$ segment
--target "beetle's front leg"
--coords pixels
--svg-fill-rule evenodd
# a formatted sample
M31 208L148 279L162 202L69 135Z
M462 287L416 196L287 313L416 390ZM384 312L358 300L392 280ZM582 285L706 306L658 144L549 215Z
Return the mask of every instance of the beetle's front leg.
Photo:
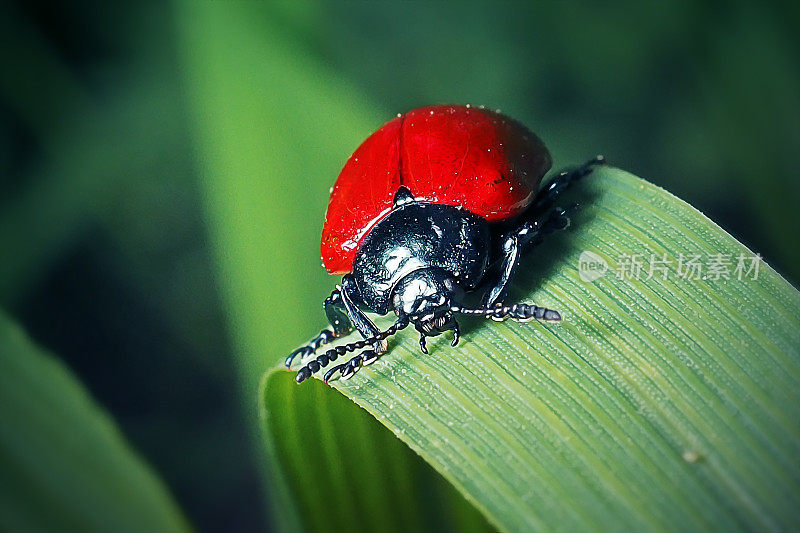
M295 350L287 356L284 363L286 368L290 368L294 360L299 357L301 362L310 356L321 346L330 342L336 338L333 330L329 329L323 329L317 336L306 345Z
M356 305L354 296L359 294L355 280L351 274L343 276L341 292L343 305L350 321L365 339L377 335L380 331L377 327L361 309ZM388 348L388 344L385 340L375 343L375 350L379 353L384 353Z
M292 352L285 360L285 367L290 368L293 361L298 358L303 361L313 354L318 348L352 332L353 325L347 314L343 301L341 291L338 287L324 300L324 309L331 327L323 330L311 341L306 345Z
M350 333L354 325L364 339L375 337L380 331L364 312L360 310L355 302L354 297L357 293L357 288L352 275L348 274L343 277L341 286L338 290L338 297L331 296L332 300L330 305L326 305L326 312L331 323L335 327L341 327L342 335ZM309 362L298 371L298 375L309 376L323 368L331 361L335 360L339 356L335 352L331 355L323 354ZM386 339L375 341L373 351L379 355L385 352L389 348ZM299 349L300 352L306 351L307 355L313 354L313 350L308 352L309 345Z
M323 380L327 384L332 377L338 372L340 375L340 379L346 380L352 377L361 367L370 365L377 360L380 356L375 350L364 350L363 352L353 357L345 363L332 368L325 374Z

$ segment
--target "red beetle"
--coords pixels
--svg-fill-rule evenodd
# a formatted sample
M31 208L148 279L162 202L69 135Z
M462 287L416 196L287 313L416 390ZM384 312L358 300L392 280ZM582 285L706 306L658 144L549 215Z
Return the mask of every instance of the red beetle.
M338 371L345 380L363 366L374 362L387 348L386 338L412 323L420 334L420 349L427 354L425 339L452 329L456 346L460 329L453 315L460 313L495 318L558 320L562 317L556 311L528 304L501 305L500 300L526 246L540 241L543 235L567 226L566 210L555 207L543 212L566 187L589 173L593 165L604 162L601 155L574 171L561 173L539 192L539 183L551 165L551 156L541 140L521 124L497 112L466 106L447 105L419 108L386 123L359 146L344 167L332 189L321 241L322 262L330 274L344 274L341 285L325 300L324 307L332 328L323 330L312 342L292 353L285 361L288 368L296 357L308 362L296 374L298 384L345 353L369 347L348 361L330 369L324 376L326 382ZM351 332L354 326L365 339L329 350L308 361L320 346ZM385 315L392 309L399 319L386 331L379 331L364 311ZM488 287L478 308L464 307L463 297L480 286ZM485 276L496 265L498 273L486 284Z

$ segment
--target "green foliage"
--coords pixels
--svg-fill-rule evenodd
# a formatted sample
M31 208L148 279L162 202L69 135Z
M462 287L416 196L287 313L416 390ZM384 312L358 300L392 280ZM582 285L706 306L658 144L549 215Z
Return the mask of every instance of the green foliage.
M318 305L335 282L318 266L318 245L327 192L347 155L386 118L419 105L457 101L498 107L532 127L547 141L558 167L600 153L690 201L795 282L800 278L800 251L796 237L800 189L795 160L800 147L800 63L796 41L799 9L784 3L731 2L722 11L713 3L560 2L469 5L450 3L195 2L107 3L39 6L35 3L6 2L0 21L6 44L0 49L0 305L70 366L105 405L133 443L156 466L196 524L208 530L255 529L262 524L259 490L283 496L272 515L289 527L299 519L324 524L305 510L318 468L299 474L314 449L274 443L289 491L255 479L256 460L243 435L249 424L256 450L262 450L256 407L274 411L291 398L297 413L269 419L273 432L303 415L319 421L324 413L382 443L378 460L408 464L415 495L433 503L400 498L410 526L421 521L442 528L474 521L450 486L358 408L314 384L288 391L289 375L277 372L267 380L269 396L257 399L258 380L266 368L324 323ZM498 347L497 362L514 355L514 333L550 333L583 349L588 341L607 339L609 330L633 330L675 355L654 307L639 307L636 292L595 294L593 287L564 285L564 279L533 294L563 300L569 310L587 304L613 309L575 339L566 323L556 327L501 325L485 333ZM530 263L535 281L521 285L520 298L562 270L549 251L576 251L580 228L564 237L571 247L550 244ZM750 398L737 373L713 390L737 397L727 407L773 398L795 374L765 371L758 384L774 378L776 389ZM761 371L761 347L775 344L772 326L711 352L714 357L753 348L754 371ZM360 482L379 490L368 464L345 456L346 469L328 471L317 487L346 489L330 472L357 472ZM638 359L627 368L598 368L598 377L644 373L677 380ZM715 334L706 318L674 332L679 341ZM776 295L755 295L750 309L795 298L788 288ZM369 525L388 510L357 490L350 493L357 502L371 502ZM632 230L606 243L607 258L614 258L619 244L643 236ZM49 517L74 512L42 503L36 508ZM75 491L76 509L89 509L92 494ZM409 356L401 344L392 356L401 370ZM693 318L707 306L702 298L686 308ZM357 376L367 383L390 359ZM603 354L633 349L618 339ZM783 353L793 361L798 349L795 337ZM788 408L757 421L791 418ZM329 439L320 441L324 458L334 452ZM19 434L10 423L15 417L2 420L5 434ZM599 418L592 430L602 436L607 422ZM548 366L562 380L561 359ZM289 512L295 499L301 503L302 516ZM639 398L620 382L623 398ZM468 363L454 359L454 377ZM474 342L485 338L473 322ZM653 412L645 402L633 414ZM0 478L23 481L2 469ZM665 469L667 482L682 480Z
M55 531L96 532L187 531L188 525L165 488L136 453L131 450L107 415L95 405L82 387L61 364L32 345L27 337L4 316L0 315L0 464L0 525L6 531Z
M348 399L332 392L315 379L303 388L296 386L292 375L286 372L274 372L264 382L262 416L266 433L276 438L268 441L277 475L273 486L283 488L282 517L304 531L377 531L394 532L417 531L453 531L478 533L493 530L478 511L462 498L455 489L390 431Z
M549 241L527 260L510 299L528 299L563 312L562 324L470 322L457 349L443 336L430 344L430 355L421 355L412 328L402 331L385 356L347 382L333 382L336 388L370 413L447 478L501 530L693 530L790 530L798 527L800 384L800 293L763 263L757 275L734 272L739 253L748 259L752 253L694 209L663 190L617 169L598 169L569 199L582 205L569 230ZM408 460L402 450L356 436L368 415L345 405L337 395L311 386L292 393L281 369L268 376L264 392L268 437L276 442L301 513L317 531L329 524L312 520L341 509L333 493L361 502L401 482L388 470L397 462ZM676 270L679 254L707 257L722 254L734 257L727 280L708 271L702 279L683 279ZM647 259L652 255L673 262L648 280L648 264L639 276L615 275L625 256ZM582 251L594 252L612 268L590 283L579 278L578 259ZM391 524L405 504L392 499L370 509ZM356 474L371 467L358 461L377 462L384 475Z

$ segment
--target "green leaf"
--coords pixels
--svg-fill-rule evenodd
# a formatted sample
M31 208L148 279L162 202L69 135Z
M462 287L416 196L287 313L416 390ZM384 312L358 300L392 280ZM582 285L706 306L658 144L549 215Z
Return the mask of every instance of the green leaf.
M562 312L561 324L464 321L462 343L453 349L444 335L429 344L430 355L421 355L412 327L398 334L381 360L334 387L366 411L346 406L339 395L316 386L290 388L284 371L273 370L264 381L263 398L268 442L280 460L302 517L318 531L329 525L316 514L373 513L367 519L395 525L409 497L392 467L410 459L389 439L361 431L367 411L445 477L497 527L507 531L643 529L790 530L800 526L797 502L800 486L800 293L765 264L747 273L754 254L690 206L661 189L619 170L601 167L564 201L581 203L570 227L527 255L509 300L527 299ZM605 274L592 281L581 280L578 257L590 251L609 265ZM678 262L697 255L704 269L700 279L687 279L678 272ZM727 277L716 278L711 266L718 254L730 261ZM631 256L644 264L640 275L625 268ZM347 508L346 501L360 501L357 512ZM741 254L746 269L735 271ZM425 496L414 491L411 497L419 503Z
M437 479L402 442L406 443L500 528L512 530L645 527L666 529L791 526L798 521L792 504L798 492L798 293L764 264L757 280L692 280L668 279L617 280L612 271L590 284L580 280L576 269L581 250L594 251L614 267L622 253L667 254L676 263L679 255L751 253L687 205L655 187L609 168L591 177L573 199L584 204L569 230L556 235L527 257L511 296L560 309L565 316L562 324L463 322L463 345L451 350L445 337L431 343L429 356L421 356L410 330L401 334L383 359L337 387L364 409L315 382L294 388L289 372L272 372L264 379L261 400L267 447L280 476L270 491L277 519L285 527L324 529L365 526L446 528L448 524L482 523L455 509L464 504L444 488L431 495ZM234 4L177 2L176 16L210 229L248 407L256 405L257 377L325 323L319 305L335 283L319 266L319 239L328 188L352 149L398 109L382 109L323 61L312 36L325 24L304 13L278 13L265 3ZM398 477L394 465L409 465L407 478ZM378 427L363 409L385 424Z
M83 388L59 362L37 349L21 331L0 314L0 529L7 531L131 531L185 531L190 528L162 483L127 444L109 417L96 406Z
M447 481L376 420L349 400L314 380L305 387L297 387L291 374L283 371L270 374L265 383L263 419L273 458L284 483L296 501L284 502L283 513L293 506L304 531L380 531L384 532L439 531L481 532L493 530L480 513L465 501Z

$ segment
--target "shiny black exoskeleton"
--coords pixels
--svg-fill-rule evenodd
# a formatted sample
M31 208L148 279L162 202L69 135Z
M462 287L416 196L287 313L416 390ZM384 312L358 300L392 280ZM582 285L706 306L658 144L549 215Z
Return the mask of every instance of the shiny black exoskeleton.
M572 183L591 172L592 166L605 161L599 156L574 171L561 173L545 187L514 228L504 231L502 227L493 227L483 218L459 207L416 201L408 190L401 186L396 194L392 211L374 227L364 239L355 258L353 272L344 276L341 285L325 300L324 307L332 329L323 330L312 342L292 353L285 361L288 368L297 356L305 361L322 345L351 332L355 327L365 339L331 349L309 361L296 374L298 384L348 351L369 348L344 363L329 369L324 378L326 382L338 371L343 379L351 377L358 369L375 361L387 348L386 338L412 323L420 335L420 349L427 354L425 338L453 330L453 347L458 343L459 329L455 314L476 315L497 319L511 318L518 320L561 320L557 311L526 304L503 305L499 303L526 246L539 243L543 236L568 226L567 209L552 207L552 201ZM483 282L491 264L497 266L497 276L489 286L479 308L464 308L463 301L464 294L473 291ZM365 310L384 315L393 310L399 319L389 328L381 332L366 315Z

